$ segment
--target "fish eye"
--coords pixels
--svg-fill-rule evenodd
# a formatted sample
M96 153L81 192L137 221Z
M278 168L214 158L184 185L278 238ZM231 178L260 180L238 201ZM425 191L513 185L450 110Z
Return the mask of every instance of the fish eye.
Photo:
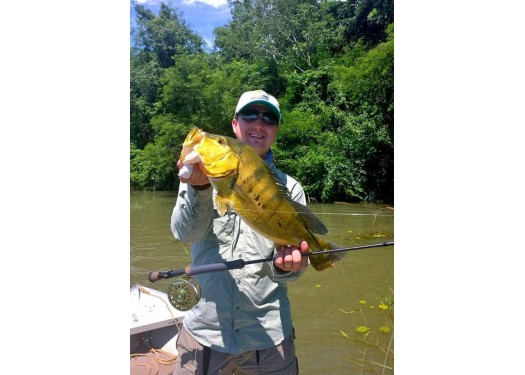
M219 144L223 144L224 142L224 138L221 137L217 139L217 141Z

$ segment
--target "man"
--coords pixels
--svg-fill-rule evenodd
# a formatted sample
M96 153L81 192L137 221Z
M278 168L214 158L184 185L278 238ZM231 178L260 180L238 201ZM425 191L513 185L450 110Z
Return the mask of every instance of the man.
M180 177L180 188L171 219L171 228L175 238L192 243L192 265L229 261L241 258L245 261L264 258L275 253L273 262L266 262L249 265L241 269L203 274L195 276L202 288L202 297L198 304L186 314L177 343L179 355L175 374L231 374L240 375L263 374L298 374L298 364L295 351L290 305L287 295L287 282L297 279L308 267L308 258L300 255L308 250L308 244L302 240L300 248L290 245L276 249L274 244L254 231L233 211L228 211L222 218L213 207L214 191L207 178L197 166L189 178ZM305 205L306 201L303 189L297 181L277 169L272 160L273 156L271 149L278 132L281 115L278 101L272 96L261 90L244 92L239 100L232 123L233 131L238 139L252 146L258 154L277 174L286 185L293 200ZM179 159L179 169L183 166Z

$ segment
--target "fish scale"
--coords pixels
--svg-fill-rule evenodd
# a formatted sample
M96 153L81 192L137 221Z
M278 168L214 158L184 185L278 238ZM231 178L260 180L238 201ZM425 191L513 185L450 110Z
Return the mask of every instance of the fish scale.
M277 245L298 245L303 240L308 241L309 251L337 249L338 245L326 242L313 233L326 234L327 230L323 223L305 206L293 201L283 182L277 176L264 162L252 147L233 138L206 133L195 127L190 132L186 138L180 158L183 164L199 162L203 171L216 191L215 205L220 215L224 215L227 210L232 209L254 230ZM328 253L311 256L309 261L316 270L323 270L330 267L345 256L341 253Z
M236 178L231 179L235 182L230 189L218 187L218 197L228 202L228 206L239 214L252 228L278 244L292 244L298 246L303 239L310 243L318 242L304 226L297 226L296 223L304 220L293 207L292 201L287 192L274 181L279 177L273 176L259 156L252 148L240 142L237 149L240 162ZM299 229L295 236L295 242L290 242L290 231Z

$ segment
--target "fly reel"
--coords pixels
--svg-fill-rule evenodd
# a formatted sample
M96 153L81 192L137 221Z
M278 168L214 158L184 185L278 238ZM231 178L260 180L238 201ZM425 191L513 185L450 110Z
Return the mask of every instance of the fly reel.
M201 297L201 288L197 281L192 276L183 276L177 279L169 286L167 296L172 306L181 311L187 311L189 310L198 303Z

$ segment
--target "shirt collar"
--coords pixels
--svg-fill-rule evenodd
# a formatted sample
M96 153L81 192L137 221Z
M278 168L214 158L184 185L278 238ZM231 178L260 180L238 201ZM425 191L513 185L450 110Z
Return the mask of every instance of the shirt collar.
M264 159L264 161L266 164L271 166L273 161L273 153L271 149L270 148Z

